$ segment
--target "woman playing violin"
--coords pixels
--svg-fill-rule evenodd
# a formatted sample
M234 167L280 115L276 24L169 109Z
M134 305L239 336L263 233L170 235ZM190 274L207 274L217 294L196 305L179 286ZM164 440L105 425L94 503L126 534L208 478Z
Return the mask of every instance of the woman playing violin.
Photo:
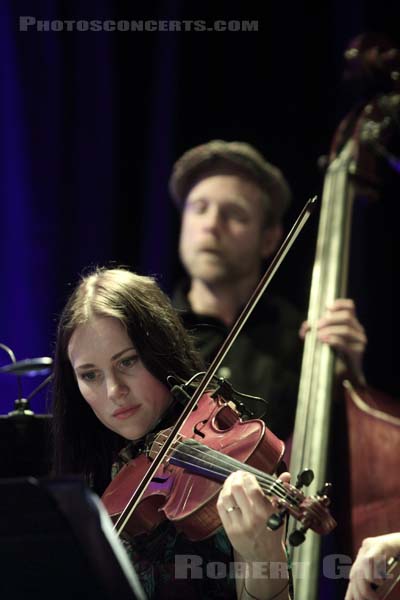
M69 299L59 322L55 360L53 410L54 419L55 473L81 473L90 486L100 495L125 462L142 450L147 434L169 427L177 409L170 393L167 376L188 379L201 368L201 362L168 299L151 278L139 276L122 269L99 269L81 280ZM216 506L223 526L213 537L200 542L189 542L169 521L164 521L153 532L123 540L149 598L182 598L191 593L191 598L287 599L289 595L289 579L281 529L275 532L267 530L266 521L274 510L252 474L237 470L227 478L218 497Z

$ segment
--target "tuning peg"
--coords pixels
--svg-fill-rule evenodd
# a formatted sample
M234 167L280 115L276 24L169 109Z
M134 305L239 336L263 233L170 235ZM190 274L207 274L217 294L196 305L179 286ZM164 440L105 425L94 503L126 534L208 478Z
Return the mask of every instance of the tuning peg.
M304 486L308 486L310 485L314 478L314 474L312 470L310 469L305 469L297 476L297 480L295 486L298 490L299 489Z
M320 490L317 491L317 496L321 497L326 496L330 497L330 496L332 489L332 484L330 483L325 483Z
M278 529L282 526L283 523L287 513L287 512L286 508L280 512L277 512L271 515L267 521L267 525L268 529L274 531Z
M288 539L291 546L297 547L303 543L305 539L305 534L308 528L302 527L298 529L297 529L290 534Z

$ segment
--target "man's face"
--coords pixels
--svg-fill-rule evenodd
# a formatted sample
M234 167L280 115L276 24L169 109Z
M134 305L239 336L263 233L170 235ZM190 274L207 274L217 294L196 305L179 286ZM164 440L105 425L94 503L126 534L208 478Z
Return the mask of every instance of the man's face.
M271 229L265 229L265 214L258 185L234 175L215 175L203 179L192 188L186 200L183 213L180 240L180 256L183 264L191 278L197 278L210 285L218 283L230 283L245 278L258 278L262 259L272 253L276 244L271 245Z

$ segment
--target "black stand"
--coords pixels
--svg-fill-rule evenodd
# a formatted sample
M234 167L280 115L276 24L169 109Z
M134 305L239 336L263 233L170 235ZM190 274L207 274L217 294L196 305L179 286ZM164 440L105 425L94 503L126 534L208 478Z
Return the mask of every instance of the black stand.
M51 415L23 414L16 411L9 415L0 415L0 478L8 477L37 476L44 476L49 474L51 453L49 445L50 435Z
M111 522L98 499L80 480L57 480L39 481L33 478L0 481L0 598L18 600L36 599L45 600L116 600L145 600L145 596L136 574L112 527Z

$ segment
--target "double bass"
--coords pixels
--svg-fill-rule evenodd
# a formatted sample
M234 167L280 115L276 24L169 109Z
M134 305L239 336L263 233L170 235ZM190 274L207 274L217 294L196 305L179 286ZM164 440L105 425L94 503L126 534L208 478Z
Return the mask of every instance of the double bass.
M340 547L339 552L355 557L363 538L400 530L400 480L387 474L398 472L398 458L400 454L400 404L370 390L358 375L353 373L353 384L342 376L343 363L328 346L318 341L315 328L306 335L303 357L290 467L293 474L309 466L314 472L316 489L326 480L333 439L340 440L344 456L339 465L340 480L334 481L334 486L344 500L346 514L341 514L338 520L346 531L341 538L348 543ZM324 184L315 258L312 276L308 316L309 323L316 323L334 299L346 296L349 272L349 258L353 216L357 203L379 202L381 183L386 170L400 171L400 161L392 149L394 140L399 136L400 108L400 52L382 37L374 35L362 35L355 39L345 54L354 74L368 84L372 90L367 102L359 104L340 125L334 137ZM297 600L317 600L320 574L321 540L311 533L305 543L293 552L293 562L301 565L301 576L294 581ZM345 408L345 420L332 431L333 418ZM334 461L340 462L336 444ZM339 384L346 380L345 389Z

